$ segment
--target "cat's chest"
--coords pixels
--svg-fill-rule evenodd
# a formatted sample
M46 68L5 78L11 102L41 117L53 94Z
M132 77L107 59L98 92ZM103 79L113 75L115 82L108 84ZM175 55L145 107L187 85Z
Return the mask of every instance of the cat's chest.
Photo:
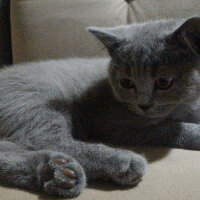
M111 105L108 107L103 107L101 111L95 112L91 120L91 127L92 127L90 131L93 133L99 134L103 134L122 132L129 132L129 131L133 133L138 129L147 126L151 124L155 124L157 122L156 121L152 119L152 120L142 117L126 109L126 107L122 107L115 105Z

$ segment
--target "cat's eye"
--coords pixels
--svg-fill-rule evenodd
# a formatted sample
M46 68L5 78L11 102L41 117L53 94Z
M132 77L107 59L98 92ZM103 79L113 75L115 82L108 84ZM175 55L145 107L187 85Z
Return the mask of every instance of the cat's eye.
M166 90L172 87L173 83L173 79L172 78L170 79L161 78L157 80L156 79L155 85L158 89L165 90Z
M126 79L121 79L120 82L121 86L126 89L130 89L134 88L134 86L133 82L129 79L125 78Z

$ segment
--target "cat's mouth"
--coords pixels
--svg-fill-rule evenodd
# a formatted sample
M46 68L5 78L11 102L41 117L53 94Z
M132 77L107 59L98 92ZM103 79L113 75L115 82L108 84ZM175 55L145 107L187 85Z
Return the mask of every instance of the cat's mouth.
M144 116L151 118L164 118L171 114L174 109L176 108L176 104L165 104L167 105L157 106L157 107L153 109L143 113Z

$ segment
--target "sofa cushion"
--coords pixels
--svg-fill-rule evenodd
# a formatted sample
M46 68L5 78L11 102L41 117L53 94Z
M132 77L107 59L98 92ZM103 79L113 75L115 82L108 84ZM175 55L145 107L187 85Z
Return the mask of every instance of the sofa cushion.
M196 15L200 15L200 0L148 0L130 0L129 6L128 17L128 22L131 23L137 21L145 21L150 19L152 20L166 18L164 19L175 18L181 18L188 17Z
M137 187L129 189L124 189L113 184L105 183L102 182L97 184L93 184L84 190L84 192L78 197L74 200L199 200L200 188L199 190L200 182L200 174L199 170L200 166L200 152L196 151L192 151L175 149L170 150L165 148L137 148L136 151L144 154L149 161L149 164L146 175L144 176L142 181ZM52 199L56 199L51 197L37 193L33 193L25 191L0 187L0 200L38 200L42 199L45 200Z
M51 1L47 0L12 0L11 5L12 39L13 54L14 62L16 63L20 62L44 59L58 58L74 56L84 57L85 56L99 56L105 54L105 51L102 51L102 45L90 34L86 31L86 27L91 26L114 26L120 24L125 24L127 21L127 3L123 0L55 0Z

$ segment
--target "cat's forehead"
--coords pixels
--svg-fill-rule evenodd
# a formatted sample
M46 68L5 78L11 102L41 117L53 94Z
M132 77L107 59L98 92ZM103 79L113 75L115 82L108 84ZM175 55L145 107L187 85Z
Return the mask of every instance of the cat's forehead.
M175 30L182 24L184 20L183 19L177 20L172 19L170 20L166 20L152 21L141 23L136 23L119 27L114 31L118 36L125 39L129 43L125 42L124 43L125 47L124 50L128 52L134 53L137 57L139 56L137 55L145 57L148 61L148 55L153 56L151 55L159 56L157 55L166 48L165 44L167 36L171 34Z
M125 42L121 49L120 56L122 59L120 60L128 65L136 67L146 67L156 69L161 69L157 67L165 67L166 71L171 70L171 66L183 65L184 63L187 64L188 60L190 63L190 58L188 58L188 51L184 49L180 46L175 48L173 46L169 46L166 42L167 36L179 27L183 20L164 20L153 22L141 23L137 24L133 24L129 26L120 27L119 31L122 35L120 36L123 37L129 42Z
M131 25L126 26L122 26L120 31L119 32L121 31L123 37L127 38L127 39L137 43L138 39L141 42L150 42L153 40L160 38L162 38L172 32L182 23L183 23L183 19L177 20L172 19L170 20L166 20L152 21L141 23L135 23Z

